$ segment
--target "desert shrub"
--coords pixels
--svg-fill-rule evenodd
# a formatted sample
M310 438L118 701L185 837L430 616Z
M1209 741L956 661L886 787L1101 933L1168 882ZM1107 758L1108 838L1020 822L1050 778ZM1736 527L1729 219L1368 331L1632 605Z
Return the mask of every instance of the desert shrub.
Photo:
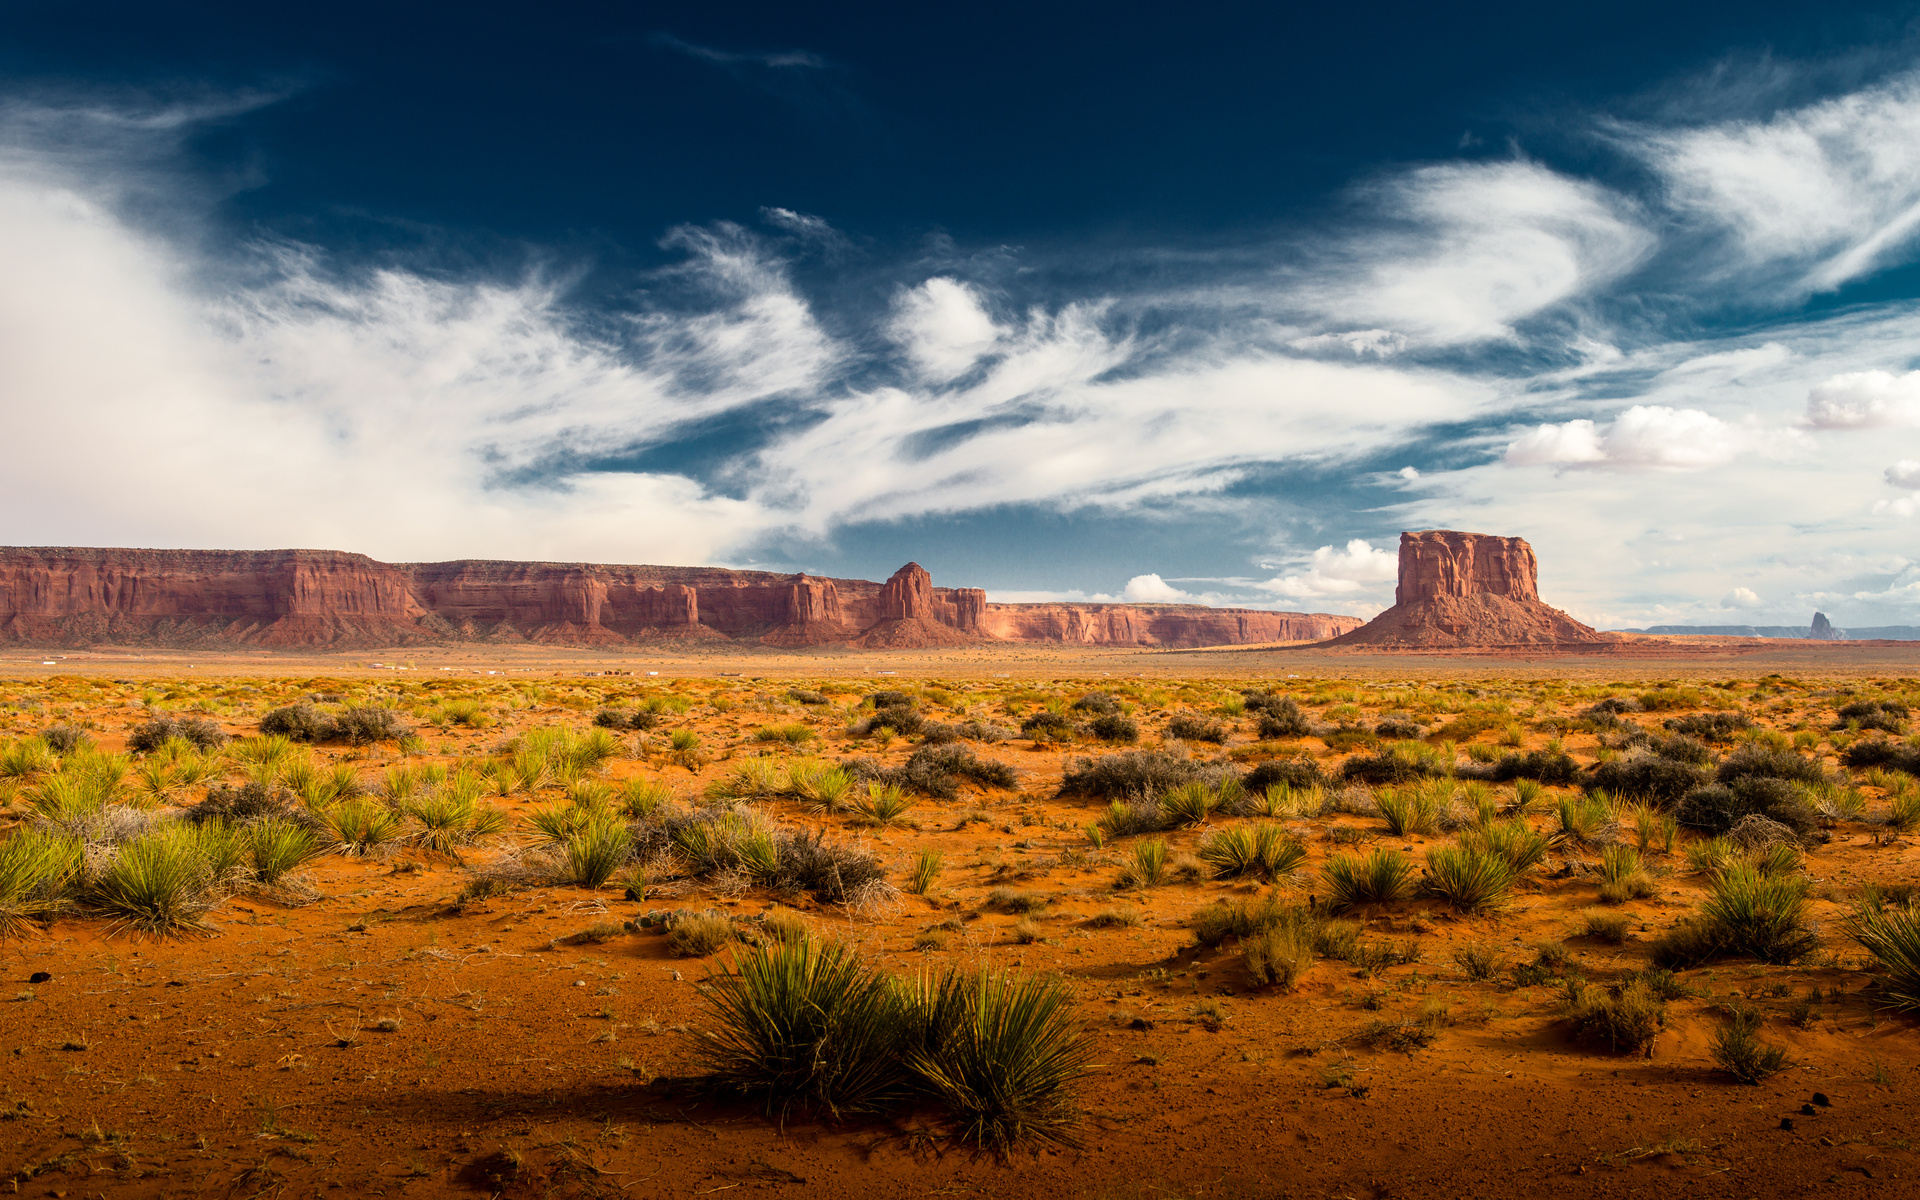
M71 724L59 723L45 728L39 735L40 740L57 755L68 755L92 741L85 730Z
M1317 762L1310 758L1272 759L1258 764L1245 775L1243 785L1248 794L1259 795L1276 785L1283 785L1293 789L1309 789L1323 786L1327 781Z
M1476 943L1456 949L1452 957L1471 981L1482 982L1495 978L1500 972L1502 961L1497 951L1488 945Z
M1453 763L1444 760L1441 750L1418 742L1406 741L1393 743L1372 754L1357 754L1346 760L1341 769L1341 778L1375 784L1397 784L1424 778L1452 775Z
M619 730L628 729L635 714L633 710L618 708L600 708L593 717L593 724L598 727Z
M239 824L265 819L286 818L311 826L314 820L298 802L295 794L285 788L271 788L257 780L234 786L218 786L210 788L202 801L187 808L183 814L185 820L196 824L211 821Z
M1071 709L1098 715L1118 714L1122 710L1119 702L1111 695L1105 692L1095 691L1082 696L1071 705Z
M1281 697L1262 706L1258 720L1258 734L1264 740L1275 740L1305 736L1311 732L1311 724L1296 702L1290 697Z
M1252 876L1268 879L1291 873L1305 860L1307 851L1303 842L1276 824L1264 823L1239 825L1210 834L1201 840L1196 850L1197 857L1211 868L1216 878Z
M778 864L766 884L776 891L804 892L830 903L849 904L885 887L885 870L877 856L850 843L828 841L824 831L783 831L775 837Z
M894 689L885 689L869 694L864 700L875 709L910 707L916 703L915 698L907 692Z
M1906 705L1896 700L1869 700L1851 702L1839 708L1832 729L1856 728L1866 730L1878 730L1898 735L1906 733L1909 711Z
M1828 782L1826 773L1817 762L1785 748L1777 748L1754 741L1741 746L1723 760L1717 771L1718 782L1729 783L1742 778L1769 778L1818 785Z
M797 703L805 705L823 705L829 703L829 697L818 690L794 688L788 692L788 697Z
M1389 717L1378 721L1374 727L1374 733L1380 738L1390 740L1407 740L1418 739L1424 736L1426 732L1425 728L1417 722L1403 717Z
M1706 766L1712 764L1713 752L1706 743L1682 734L1674 734L1670 736L1655 736L1648 739L1647 750L1656 756L1698 766Z
M1412 863L1401 852L1380 847L1364 857L1354 853L1335 854L1321 867L1321 878L1328 892L1328 906L1333 911L1342 911L1361 904L1391 902L1405 897L1411 888Z
M687 957L705 957L712 954L734 939L735 931L733 923L728 915L716 911L694 912L682 910L667 921L668 948L674 954Z
M1101 741L1133 744L1139 740L1138 724L1131 718L1116 713L1098 716L1090 723L1090 732Z
M1555 785L1572 784L1578 777L1578 766L1566 753L1540 749L1523 753L1506 753L1485 764L1472 764L1458 768L1458 774L1464 778L1503 782L1525 779Z
M0 938L21 933L28 922L53 915L62 908L62 896L69 882L80 872L84 850L82 839L48 829L20 828L0 843Z
M1602 852L1602 882L1598 897L1605 903L1616 904L1649 896L1653 890L1652 881L1642 869L1639 853L1632 847L1622 844L1605 846Z
M262 735L283 737L293 741L314 743L328 741L338 736L338 726L333 717L309 703L303 702L271 711L262 718L259 728Z
M803 722L787 722L779 724L759 727L754 732L754 740L762 742L781 742L797 746L813 740L817 735L815 729Z
M1603 843L1613 837L1616 827L1609 802L1602 793L1584 797L1564 796L1559 798L1556 808L1559 836L1578 845L1595 845Z
M1789 1066L1784 1048L1760 1042L1758 1035L1762 1018L1758 1012L1746 1007L1732 1011L1728 1022L1717 1031L1709 1048L1714 1061L1741 1083L1757 1084Z
M185 718L161 714L133 728L128 734L128 749L135 753L151 753L172 739L178 738L203 751L216 749L228 742L228 737L212 721L201 718Z
M1697 916L1682 921L1652 945L1654 965L1679 971L1719 957L1752 957L1768 963L1791 963L1806 957L1819 947L1817 935L1807 916L1808 886L1803 878L1766 875L1745 864L1729 864L1712 878L1712 892Z
M1030 715L1023 720L1020 727L1022 735L1035 741L1044 743L1070 740L1075 732L1074 722L1063 713L1045 710Z
M919 747L903 766L903 783L915 790L937 799L953 799L959 795L958 781L965 778L985 787L1011 788L1017 785L1017 772L1008 764L979 757L964 744L951 743Z
M1714 743L1727 743L1738 733L1751 727L1752 721L1743 714L1734 712L1691 713L1685 716L1664 721L1662 726L1671 733Z
M1643 711L1643 707L1639 700L1631 697L1608 696L1583 711L1583 717L1590 718L1605 716L1616 716L1623 713L1631 713Z
M1855 768L1888 767L1910 774L1920 774L1920 747L1892 741L1885 738L1872 738L1854 742L1841 751L1841 759L1847 766Z
M1872 955L1878 964L1879 1000L1889 1007L1906 1011L1920 1011L1920 910L1910 905L1890 912L1864 904L1851 918L1846 927L1847 934Z
M1562 1013L1577 1040L1605 1043L1612 1051L1625 1053L1641 1050L1651 1042L1664 1023L1666 1003L1643 981L1631 981L1614 988L1591 987L1578 980L1569 980L1562 991Z
M921 737L925 743L940 744L966 740L987 743L1003 742L1017 735L1014 730L972 719L960 723L923 722Z
M229 881L231 868L224 865L233 834L223 826L197 827L183 823L169 823L121 845L111 860L87 888L86 902L91 906L143 932L161 937L207 931L203 916L219 898L218 887Z
M1275 986L1290 991L1315 962L1313 931L1308 920L1272 923L1242 937L1240 944L1250 982L1255 986Z
M925 718L902 693L880 693L880 695L901 696L904 702L899 704L877 705L871 715L855 723L851 730L857 736L866 736L883 728L890 728L897 734L910 737L921 733L925 724Z
M795 1106L829 1115L884 1111L906 1092L898 1071L901 1006L896 987L886 975L863 964L851 947L808 939L759 945L737 955L732 969L709 977L697 986L718 1027L693 1033L695 1057L705 1068L707 1089L759 1101L768 1113L783 1117Z
M249 826L244 832L254 876L259 882L270 886L279 883L287 874L326 851L326 841L313 825L270 817Z
M1616 945L1623 943L1628 937L1632 919L1625 914L1594 910L1583 913L1579 931L1580 935Z
M1616 796L1637 798L1664 808L1671 805L1692 789L1701 786L1711 777L1709 772L1691 764L1643 752L1634 752L1608 762L1594 764L1585 785L1589 791L1604 791Z
M320 818L325 830L333 839L340 853L352 856L360 856L374 853L402 835L402 821L399 815L383 804L365 798L351 798L333 803L321 812Z
M1224 743L1230 735L1227 727L1222 723L1197 714L1179 713L1170 720L1167 727L1167 736L1181 740L1214 743Z
M1232 769L1218 764L1204 764L1166 751L1149 750L1124 752L1093 758L1078 758L1070 761L1064 774L1060 795L1085 795L1101 798L1156 798L1170 788L1192 781L1216 784Z
M1147 798L1136 798L1128 800L1116 799L1111 801L1108 808L1098 821L1097 826L1107 838L1119 838L1142 833L1157 832L1171 827L1171 820L1159 801Z
M1433 847L1426 852L1427 872L1422 884L1423 890L1462 912L1475 913L1499 907L1506 903L1515 877L1513 868L1502 855L1458 846Z
M1689 790L1674 809L1674 815L1679 824L1715 835L1725 834L1746 818L1757 815L1779 823L1802 837L1818 827L1818 814L1792 785L1784 779L1761 776L1734 777L1730 783L1715 783Z
M1414 786L1397 789L1382 789L1375 794L1374 803L1389 829L1395 836L1430 833L1434 829L1444 796L1429 787Z

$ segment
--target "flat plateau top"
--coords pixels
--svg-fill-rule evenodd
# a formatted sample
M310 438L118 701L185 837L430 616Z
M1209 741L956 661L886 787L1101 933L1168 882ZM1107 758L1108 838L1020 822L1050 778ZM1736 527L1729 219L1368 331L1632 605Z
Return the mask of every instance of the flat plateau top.
M543 646L420 648L349 652L185 651L111 647L40 651L9 646L0 652L0 678L36 678L59 674L95 676L353 676L471 677L492 671L517 675L577 676L589 671L665 678L734 675L782 677L864 677L891 673L903 678L1212 677L1227 679L1345 678L1362 679L1553 678L1600 680L1657 678L1695 679L1768 675L1860 677L1920 675L1920 642L1827 642L1719 637L1634 638L1607 652L1554 653L1537 650L1479 653L1324 650L1308 644L1175 650L1102 647L979 647L880 652L828 649L805 652L695 647L643 652Z

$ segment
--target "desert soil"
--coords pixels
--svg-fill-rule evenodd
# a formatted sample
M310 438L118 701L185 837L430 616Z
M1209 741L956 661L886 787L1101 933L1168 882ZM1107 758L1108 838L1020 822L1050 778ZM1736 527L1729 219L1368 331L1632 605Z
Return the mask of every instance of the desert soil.
M773 802L779 820L862 841L895 868L926 845L945 851L946 869L933 893L860 914L790 896L779 903L900 972L974 961L1067 977L1102 1064L1080 1092L1083 1148L986 1158L951 1145L928 1113L885 1122L773 1124L751 1109L700 1098L684 1031L709 1020L696 985L730 957L678 958L648 929L577 945L569 935L655 909L711 906L750 916L776 900L665 879L638 903L609 888L533 887L471 905L455 899L499 843L451 859L400 848L380 859L322 858L308 873L321 898L298 906L240 893L215 910L211 936L153 941L79 914L0 944L0 1191L55 1196L598 1195L1249 1197L1743 1196L1920 1194L1911 1102L1920 1056L1915 1021L1875 1008L1862 953L1840 930L1863 885L1920 882L1920 852L1884 827L1885 792L1866 785L1867 820L1840 821L1808 857L1824 951L1800 966L1724 961L1692 971L1650 1053L1619 1056L1569 1039L1551 987L1469 981L1453 952L1491 945L1510 967L1564 941L1579 972L1599 983L1646 964L1646 945L1705 895L1681 852L1651 855L1655 894L1620 907L1634 922L1624 945L1575 935L1598 896L1590 851L1557 851L1497 915L1466 917L1418 899L1363 913L1366 936L1413 947L1416 959L1369 974L1321 960L1292 992L1250 986L1234 942L1197 952L1187 918L1210 901L1258 896L1261 885L1202 879L1117 891L1124 844L1093 849L1082 830L1106 802L1056 795L1068 759L1113 749L1012 740L974 748L1019 770L1019 786L916 804L916 827L873 831ZM10 656L0 667L0 741L75 722L111 751L153 710L209 715L236 738L254 735L264 712L314 691L400 703L425 734L423 749L317 747L325 763L351 756L371 782L398 762L454 764L541 725L586 730L596 708L662 694L690 702L647 736L689 727L716 757L695 771L629 745L605 777L656 776L687 797L770 744L752 738L761 725L807 721L819 737L798 754L904 761L914 746L849 738L849 706L877 687L913 690L930 716L1012 725L1046 701L1107 689L1132 708L1151 746L1176 712L1226 720L1232 739L1191 752L1257 762L1253 721L1221 710L1254 683L1293 694L1317 721L1411 711L1431 727L1504 704L1501 723L1460 741L1540 747L1556 736L1584 766L1601 753L1594 734L1559 727L1600 697L1678 684L1785 733L1814 731L1833 770L1833 709L1854 693L1920 698L1920 647L1712 644L1559 659L1339 655L1305 650L1166 653L962 651L897 655L664 655L648 661L538 648L305 657L100 651ZM1792 1067L1755 1087L1734 1082L1707 1053L1730 998L1758 1003ZM1451 836L1391 838L1377 816L1289 820L1311 847L1303 894L1340 837L1421 851ZM1372 1021L1445 1008L1434 1043L1409 1052L1363 1046L1353 1035ZM1045 896L1040 941L1024 945L988 895L997 886ZM440 701L478 698L495 724L481 730L429 724ZM1088 917L1123 904L1142 914L1137 927L1092 927ZM1291 742L1334 769L1344 757L1311 736ZM1795 1025L1790 1006L1817 987L1817 1016ZM560 792L501 800L516 818ZM827 690L830 706L793 703L794 687ZM1627 717L1653 728L1686 708ZM0 830L28 816L15 799Z

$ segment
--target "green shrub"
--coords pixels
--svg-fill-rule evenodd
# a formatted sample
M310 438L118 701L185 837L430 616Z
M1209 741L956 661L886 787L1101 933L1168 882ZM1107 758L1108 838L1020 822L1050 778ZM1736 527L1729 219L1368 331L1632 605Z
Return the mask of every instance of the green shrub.
M217 899L215 888L228 873L222 845L212 845L225 827L170 823L123 844L88 889L87 902L92 906L145 933L161 937L208 931L203 917Z
M1404 898L1411 887L1412 863L1399 851L1381 848L1364 857L1351 853L1336 854L1321 867L1321 877L1328 891L1328 905L1334 911L1341 911L1361 904L1390 902Z
M1428 870L1423 885L1425 891L1463 912L1481 912L1506 904L1514 878L1513 869L1503 856L1457 846L1429 848L1426 855Z
M1121 886L1142 887L1156 886L1165 881L1170 856L1167 844L1163 839L1145 839L1133 845L1132 860L1122 871Z
M1453 764L1445 758L1439 749L1416 741L1405 741L1391 744L1370 755L1353 755L1341 767L1342 778L1378 785L1406 783L1425 778L1450 776L1453 772Z
M1603 791L1664 807L1672 804L1689 791L1707 782L1712 776L1705 768L1648 753L1637 752L1593 766L1586 785L1589 791Z
M129 730L127 746L130 751L137 754L148 754L160 749L167 741L179 739L202 751L217 749L227 743L229 737L209 719L159 715Z
M1217 744L1225 742L1230 734L1227 727L1221 723L1196 714L1182 713L1171 718L1167 727L1167 735L1171 738L1187 741L1198 741Z
M255 878L260 882L269 885L277 884L287 874L326 851L326 843L310 824L270 817L245 827L244 832Z
M1730 1020L1716 1032L1710 1047L1710 1053L1715 1062L1742 1083L1757 1084L1789 1066L1784 1048L1760 1042L1757 1035L1762 1019L1759 1013L1750 1009L1737 1009L1730 1014Z
M325 828L332 836L340 852L352 856L363 856L374 852L401 836L402 821L399 815L384 805L370 799L355 798L336 802L322 812L321 819Z
M1251 825L1240 825L1218 831L1202 839L1197 848L1197 856L1212 869L1216 878L1228 878L1252 875L1267 879L1291 873L1305 860L1307 852L1303 841L1270 822Z
M919 895L926 895L935 885L940 875L944 856L940 850L933 848L923 848L915 855L908 877L908 892Z
M1818 948L1818 939L1806 915L1809 887L1804 879L1782 876L1766 876L1746 864L1730 864L1713 877L1712 892L1697 917L1682 922L1655 942L1652 953L1655 965L1682 970L1719 957L1750 957L1774 964L1799 961Z
M1131 800L1156 798L1170 789L1193 780L1216 785L1228 769L1218 765L1202 763L1164 751L1149 750L1124 752L1093 758L1077 758L1070 761L1064 774L1060 794Z
M1611 1050L1624 1053L1641 1050L1652 1041L1665 1021L1665 1004L1645 982L1635 980L1611 989L1592 987L1579 980L1568 980L1562 991L1562 1012L1577 1039L1605 1043Z
M1879 999L1887 1006L1906 1011L1920 1011L1920 910L1910 906L1890 912L1863 905L1848 922L1846 932L1876 959L1880 986Z
M309 703L301 703L271 711L259 722L262 735L283 737L295 741L315 743L332 740L340 735L339 728L333 717Z
M64 891L80 871L84 844L79 838L41 829L19 828L0 843L0 937L13 936L23 931L28 922L52 915L60 910Z
M1105 742L1132 744L1139 740L1139 731L1137 723L1131 718L1115 713L1097 716L1090 724L1090 731L1095 738Z

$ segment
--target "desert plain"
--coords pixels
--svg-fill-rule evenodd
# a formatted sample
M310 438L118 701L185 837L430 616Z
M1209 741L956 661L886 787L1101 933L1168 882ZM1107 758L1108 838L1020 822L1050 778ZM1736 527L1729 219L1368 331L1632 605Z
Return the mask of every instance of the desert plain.
M1357 1197L1900 1195L1914 1187L1916 1026L1853 931L1863 912L1903 913L1920 887L1920 786L1898 766L1864 766L1860 745L1907 746L1893 714L1920 701L1920 646L1676 640L1583 654L1375 655L1276 647L1174 652L993 647L868 654L471 648L363 653L10 651L0 667L0 840L55 828L87 842L79 880L0 939L0 1192L75 1197L222 1195ZM1065 989L1086 1050L1058 1141L966 1142L938 1106L908 1102L881 1113L778 1112L703 1085L697 1035L718 1025L709 982L749 955L800 937L849 946L862 963L906 979L961 966L1048 980ZM167 927L107 906L87 887L135 839L251 782L295 816L350 804L387 813L380 834L346 848L330 841L270 883L237 869ZM764 886L751 871L635 847L598 886L581 886L550 847L567 812L590 807L643 821L727 805L776 832L813 831L885 872L856 895ZM1794 761L1795 835L1734 843L1673 819L1682 804L1618 787L1626 763L1683 764L1697 786L1765 756ZM1728 869L1797 882L1805 943L1770 960L1722 949L1694 963L1665 939L1697 917ZM1434 888L1432 854L1483 844L1488 826L1533 831L1541 847L1484 905ZM404 738L270 739L262 721L297 705L324 717L378 707ZM1342 903L1329 863L1400 856L1408 875L1397 899ZM1284 964L1250 949L1259 913L1285 910L1314 929ZM80 812L49 781L104 759L112 795ZM128 748L155 720L215 729L208 747ZM1271 876L1222 850L1257 826L1286 849ZM1752 1053L1780 1052L1746 1083L1714 1051L1744 1021ZM493 816L448 830L431 803L465 786ZM1639 996L1644 1038L1595 1018L1592 1002ZM1129 786L1124 762L1159 762L1201 787ZM851 783L828 803L804 785L837 768Z

